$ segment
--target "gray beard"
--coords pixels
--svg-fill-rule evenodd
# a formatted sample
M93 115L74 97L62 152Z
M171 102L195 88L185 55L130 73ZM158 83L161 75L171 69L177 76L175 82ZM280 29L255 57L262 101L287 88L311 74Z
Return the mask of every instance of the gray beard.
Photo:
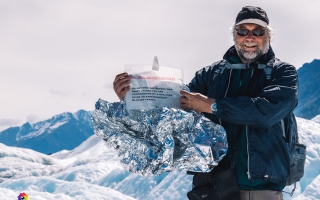
M242 48L243 44L244 43L238 44L235 43L235 47L239 56L241 59L242 60L246 62L244 63L252 63L258 60L259 57L268 52L269 48L269 37L266 37L266 38L263 42L262 46L258 46L258 49L255 51L246 51Z

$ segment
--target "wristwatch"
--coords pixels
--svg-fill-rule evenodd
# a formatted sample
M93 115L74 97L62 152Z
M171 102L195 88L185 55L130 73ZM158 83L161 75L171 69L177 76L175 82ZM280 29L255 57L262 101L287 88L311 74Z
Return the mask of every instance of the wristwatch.
M211 106L211 108L213 112L213 114L216 114L217 110L217 105L215 101Z

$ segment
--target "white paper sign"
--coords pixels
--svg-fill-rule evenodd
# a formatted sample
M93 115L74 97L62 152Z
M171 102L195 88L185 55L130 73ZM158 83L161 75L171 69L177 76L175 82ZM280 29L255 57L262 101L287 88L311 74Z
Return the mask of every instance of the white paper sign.
M158 71L152 70L152 66L125 66L125 72L132 76L129 92L125 95L126 106L127 110L132 110L139 109L137 110L152 109L161 108L165 106L172 108L180 108L180 104L179 100L180 96L180 92L183 87L183 73L182 69L160 66Z

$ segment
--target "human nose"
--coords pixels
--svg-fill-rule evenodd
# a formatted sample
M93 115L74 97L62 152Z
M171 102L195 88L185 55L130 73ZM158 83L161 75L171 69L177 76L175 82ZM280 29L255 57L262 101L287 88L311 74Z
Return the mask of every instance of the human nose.
M249 38L254 38L254 36L252 32L253 31L249 31L246 37Z

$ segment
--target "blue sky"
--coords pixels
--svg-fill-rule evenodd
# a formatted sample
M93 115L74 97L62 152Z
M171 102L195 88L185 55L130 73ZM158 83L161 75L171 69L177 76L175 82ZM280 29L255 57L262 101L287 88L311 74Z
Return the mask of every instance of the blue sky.
M296 1L298 0L266 1L232 0L228 1L194 0L156 0L152 1L144 0L95 0L91 1L75 0L61 0L51 1L29 0L22 1L14 0L1 0L0 5L0 89L1 93L0 104L0 130L13 126L21 125L27 121L32 123L66 111L74 112L80 109L93 110L95 102L100 98L109 101L118 101L112 89L112 83L116 74L123 72L125 64L152 64L154 56L158 56L160 65L182 68L184 72L184 81L188 83L197 70L220 59L224 53L233 43L229 28L233 25L236 16L243 6L250 5L257 5L266 10L270 20L270 24L275 30L275 39L272 45L277 57L298 67L307 62L320 57L320 42L319 38L320 26L320 0Z

